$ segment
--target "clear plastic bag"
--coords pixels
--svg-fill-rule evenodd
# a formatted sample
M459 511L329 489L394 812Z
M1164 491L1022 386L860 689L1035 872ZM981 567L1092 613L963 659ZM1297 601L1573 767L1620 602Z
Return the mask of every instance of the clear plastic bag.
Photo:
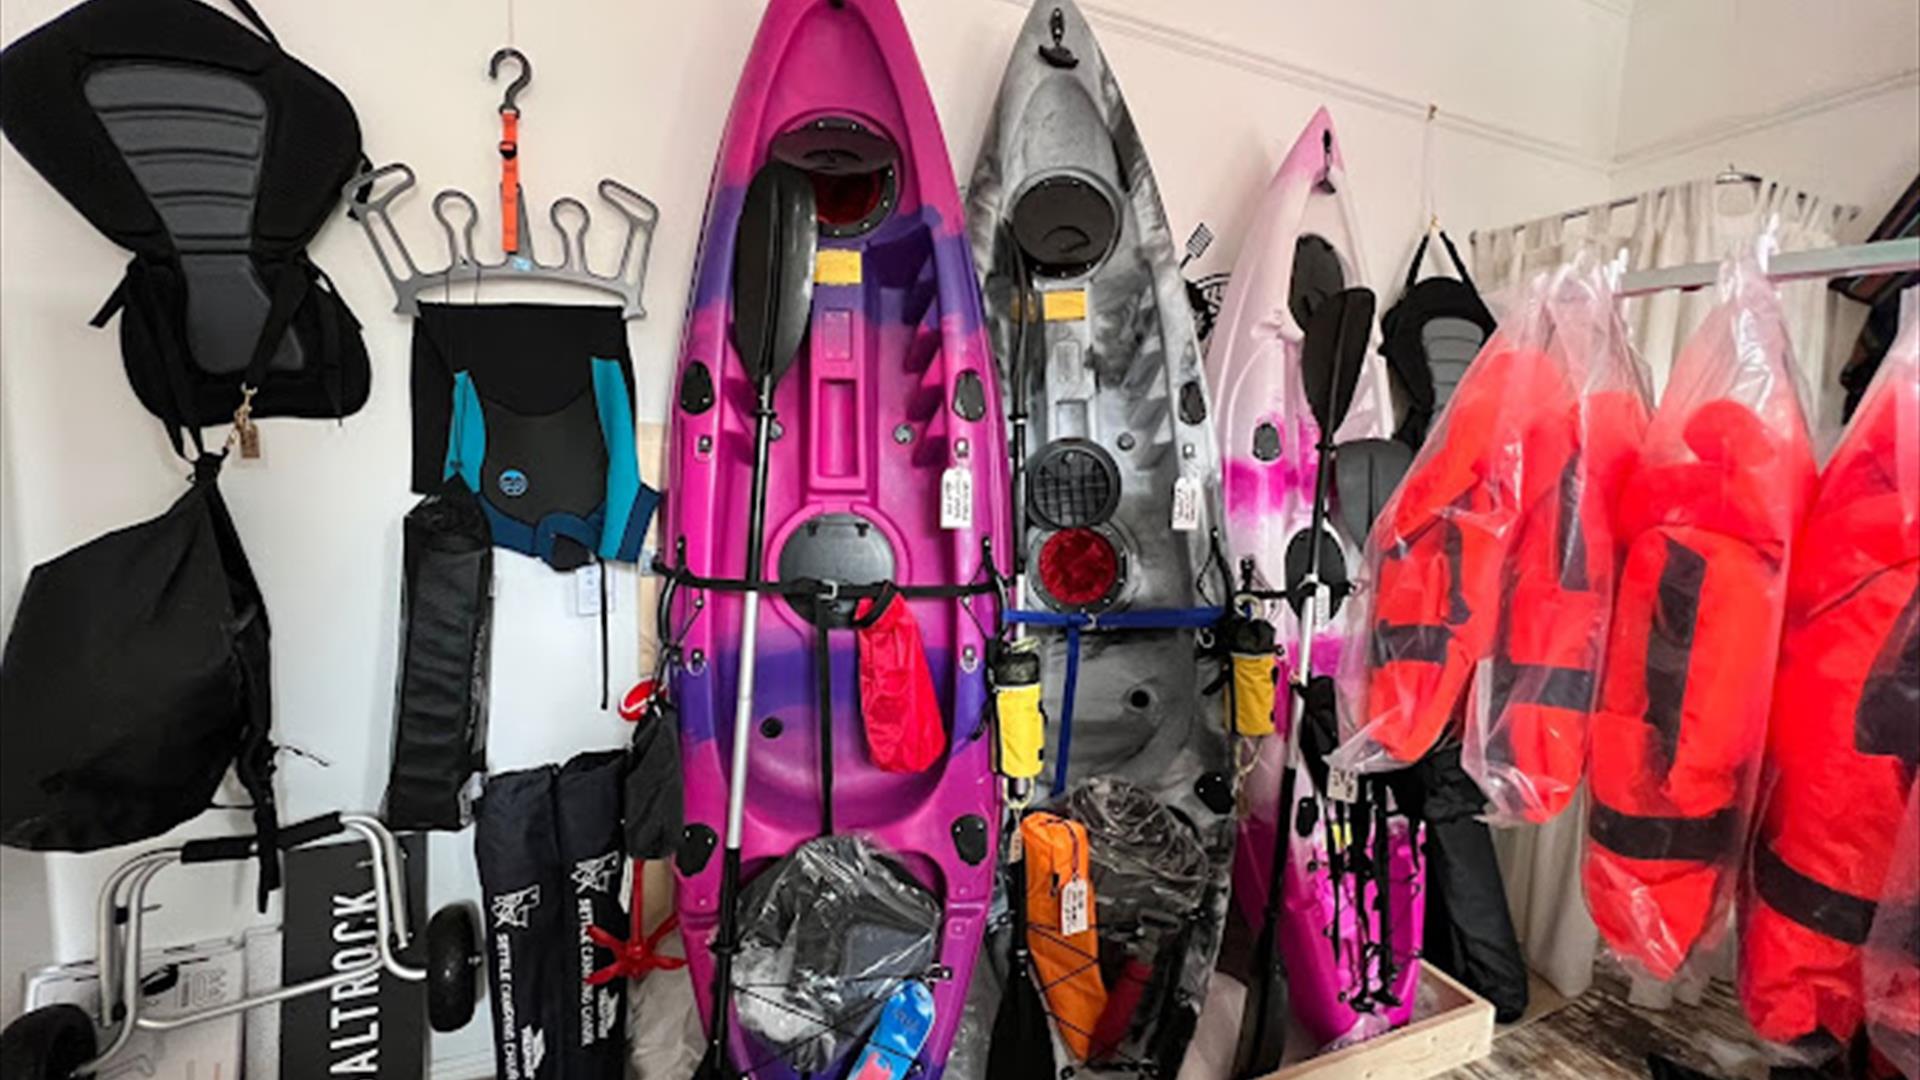
M809 841L752 880L741 896L742 944L736 964L735 1003L741 1026L800 1074L823 1072L864 1038L889 996L906 980L926 976L937 954L941 909L935 899L868 841L854 836L828 836Z
M1873 1046L1910 1079L1920 1078L1920 949L1915 948L1920 939L1920 781L1916 783L1908 798L1904 820L1862 957L1862 977L1869 1037Z
M1716 944L1725 929L1757 787L1787 591L1787 568L1814 483L1814 462L1789 342L1776 294L1750 255L1723 269L1720 302L1677 357L1666 392L1619 498L1615 519L1625 549L1591 733L1588 777L1592 797L1583 870L1588 906L1604 940L1629 969L1667 981L1696 953Z
M1137 933L1142 927L1181 925L1201 903L1212 880L1211 864L1196 829L1145 790L1118 777L1097 776L1069 791L1061 800L1060 813L1084 825L1088 831L1090 872L1100 928L1118 933Z
M1645 378L1627 346L1604 272L1589 255L1536 278L1468 371L1368 540L1359 625L1369 627L1369 648L1346 650L1341 672L1343 741L1331 762L1356 772L1391 771L1419 761L1458 721L1467 768L1488 795L1490 817L1499 822L1546 821L1569 804L1584 771L1587 726L1604 642L1616 555L1610 506L1647 421Z
M1840 1046L1853 1039L1871 1002L1857 978L1871 908L1884 889L1911 905L1918 890L1902 885L1894 868L1902 858L1920 858L1920 837L1896 842L1920 744L1920 673L1911 666L1920 644L1920 381L1920 325L1897 340L1836 447L1800 536L1790 571L1779 670L1775 680L1757 835L1742 891L1739 980L1742 1003L1757 1034L1780 1047ZM1918 1007L1908 1013L1906 1032L1914 1033ZM1907 993L1920 995L1920 982L1909 981ZM1881 919L1899 917L1882 906Z
M1462 764L1487 797L1487 818L1497 826L1551 820L1570 805L1584 776L1588 729L1596 694L1620 556L1612 510L1639 451L1650 417L1645 375L1631 352L1606 275L1590 258L1583 258L1557 272L1547 287L1548 362L1558 367L1574 395L1570 445L1562 401L1540 412L1543 422L1527 436L1522 513L1501 575L1498 622L1490 654L1478 663L1463 730Z

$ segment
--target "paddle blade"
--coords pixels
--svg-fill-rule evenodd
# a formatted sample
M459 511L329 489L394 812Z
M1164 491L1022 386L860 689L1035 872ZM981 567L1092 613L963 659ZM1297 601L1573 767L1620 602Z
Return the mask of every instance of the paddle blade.
M804 173L786 162L771 161L756 174L747 191L736 236L733 268L731 340L742 362L756 382L769 377L776 382L793 363L809 326L818 232L812 184Z
M1009 969L1008 983L994 1022L989 1044L987 1075L998 1080L1053 1080L1055 1075L1052 1039L1044 1004L1034 984L1032 975L1025 962L1016 960Z
M1304 325L1301 366L1305 393L1321 430L1330 435L1337 430L1351 405L1369 348L1376 304L1375 294L1367 288L1350 288L1333 294L1319 304Z
M706 1054L702 1059L691 1080L738 1080L737 1073L733 1070L723 1046L716 1042L710 1042Z
M1255 945L1254 966L1245 1004L1232 1075L1237 1080L1265 1076L1279 1069L1284 1053L1289 1016L1289 1005L1285 966L1275 942L1270 919ZM1269 903L1280 904L1280 898L1275 896Z
M1357 541L1364 541L1395 488L1412 464L1414 451L1406 443L1389 439L1366 439L1343 444L1335 449L1335 491L1341 519L1349 535Z

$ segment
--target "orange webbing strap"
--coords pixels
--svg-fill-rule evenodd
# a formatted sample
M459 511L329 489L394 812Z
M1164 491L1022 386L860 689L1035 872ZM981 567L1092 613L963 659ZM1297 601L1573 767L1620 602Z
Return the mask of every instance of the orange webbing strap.
M502 136L498 147L502 161L501 184L501 216L503 252L509 255L517 254L519 246L518 224L520 187L518 152L518 126L519 114L516 110L502 109L500 114L502 122Z

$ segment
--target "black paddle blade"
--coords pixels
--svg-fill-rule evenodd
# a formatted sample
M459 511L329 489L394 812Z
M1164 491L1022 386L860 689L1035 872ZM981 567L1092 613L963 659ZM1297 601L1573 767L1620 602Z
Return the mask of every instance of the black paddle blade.
M1335 489L1341 520L1349 535L1359 543L1364 541L1392 493L1411 466L1414 452L1406 443L1390 439L1366 439L1339 445L1335 457Z
M1283 1059L1290 1016L1290 1007L1285 965L1274 937L1272 920L1268 919L1255 946L1254 967L1246 998L1232 1074L1238 1080L1251 1080L1277 1071ZM1276 905L1282 902L1277 896L1268 901Z
M1328 600L1326 617L1330 619L1340 611L1350 580L1344 556L1337 538L1325 528L1319 529L1319 548L1317 564L1317 578L1321 586L1333 591ZM1301 529L1290 539L1283 558L1287 589L1290 594L1288 602L1297 617L1304 613L1306 599L1305 584L1313 554L1312 529Z
M790 164L772 160L756 174L747 191L736 236L732 281L732 342L743 363L756 382L769 378L777 382L793 363L809 326L818 233L813 187L806 175Z
M1376 304L1374 292L1365 288L1350 288L1333 294L1317 305L1310 318L1303 325L1302 370L1304 390L1322 432L1330 437L1348 413L1369 347Z
M725 1047L715 1042L710 1042L706 1054L690 1080L739 1080L739 1075L730 1063Z

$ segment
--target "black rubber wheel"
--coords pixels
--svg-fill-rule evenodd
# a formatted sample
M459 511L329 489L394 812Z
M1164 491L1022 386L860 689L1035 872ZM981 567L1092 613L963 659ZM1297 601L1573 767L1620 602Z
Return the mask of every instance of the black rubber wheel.
M85 1010L70 1004L57 1004L37 1009L21 1016L0 1033L0 1077L4 1080L66 1080L96 1055L96 1035L91 1019Z
M453 1032L470 1023L476 1007L479 958L476 920L470 905L456 904L441 908L430 920L426 933L426 980L429 1018L432 1029L439 1032Z

